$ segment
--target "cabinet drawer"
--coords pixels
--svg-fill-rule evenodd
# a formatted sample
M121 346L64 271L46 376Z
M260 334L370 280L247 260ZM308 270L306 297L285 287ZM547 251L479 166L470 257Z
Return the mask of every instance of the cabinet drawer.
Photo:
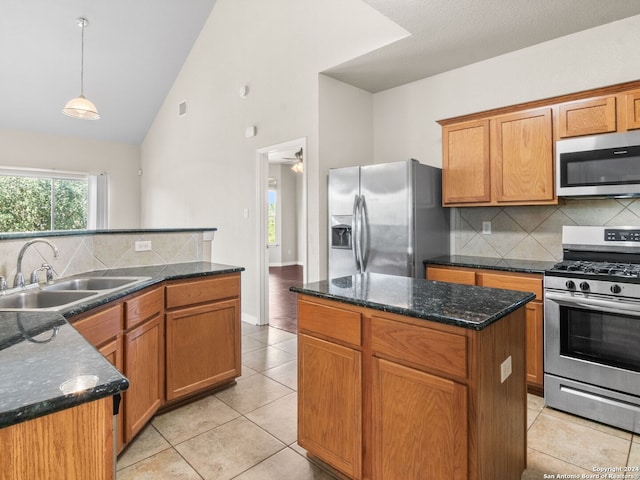
M371 325L372 349L374 353L386 354L398 359L402 359L413 364L440 371L447 374L465 378L467 374L467 340L465 336L434 330L429 328L411 325L374 316Z
M126 301L124 305L125 311L125 329L129 329L162 312L163 308L163 288L157 288Z
M107 309L76 321L71 321L72 324L81 335L94 346L100 346L106 342L118 336L123 327L122 323L122 305L117 305Z
M527 292L533 292L536 296L537 299L542 299L542 277L532 277L516 275L493 273L478 273L477 278L477 285L486 287L513 290Z
M173 283L166 286L166 307L167 309L196 304L210 302L223 299L240 297L240 274L219 276L184 282Z
M299 330L322 335L353 345L361 346L361 315L356 312L302 300L298 300L298 326Z
M428 266L426 275L428 280L438 281L470 285L475 285L476 280L474 271L458 269L436 267Z

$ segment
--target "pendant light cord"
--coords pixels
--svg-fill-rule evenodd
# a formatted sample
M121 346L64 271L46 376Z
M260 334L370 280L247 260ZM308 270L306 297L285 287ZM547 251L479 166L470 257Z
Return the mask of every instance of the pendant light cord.
M87 20L83 19L81 21L81 27L82 31L81 36L81 94L79 94L83 97L84 96L83 85L83 79L84 73L83 75L84 67L84 32L86 21Z

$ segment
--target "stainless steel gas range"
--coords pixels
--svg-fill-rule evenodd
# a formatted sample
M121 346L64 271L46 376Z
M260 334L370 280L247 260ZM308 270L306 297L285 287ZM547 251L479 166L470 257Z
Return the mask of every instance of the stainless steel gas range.
M640 434L640 227L588 227L564 226L563 231L563 261L544 273L545 317L545 405Z

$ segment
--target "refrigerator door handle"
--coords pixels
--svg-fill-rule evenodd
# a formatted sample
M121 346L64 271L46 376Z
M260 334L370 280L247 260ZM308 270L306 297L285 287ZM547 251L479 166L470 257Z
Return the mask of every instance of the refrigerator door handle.
M359 230L359 213L360 197L356 194L354 198L353 206L352 225L353 254L354 261L355 263L356 273L361 273L360 259L359 254L360 247Z
M368 223L366 201L365 196L361 194L360 199L360 257L361 271L364 273L366 270L366 259L369 248L369 240Z

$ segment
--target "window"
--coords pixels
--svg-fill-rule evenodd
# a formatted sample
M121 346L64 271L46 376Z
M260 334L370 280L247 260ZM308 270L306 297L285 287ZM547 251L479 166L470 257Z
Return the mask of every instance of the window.
M269 177L268 182L268 190L267 213L267 243L270 245L276 245L277 243L276 229L277 203L276 204L277 196L277 183L275 177Z
M60 230L80 230L100 228L106 228L106 175L94 175L34 170L22 170L7 168L0 168L0 232L30 232Z

